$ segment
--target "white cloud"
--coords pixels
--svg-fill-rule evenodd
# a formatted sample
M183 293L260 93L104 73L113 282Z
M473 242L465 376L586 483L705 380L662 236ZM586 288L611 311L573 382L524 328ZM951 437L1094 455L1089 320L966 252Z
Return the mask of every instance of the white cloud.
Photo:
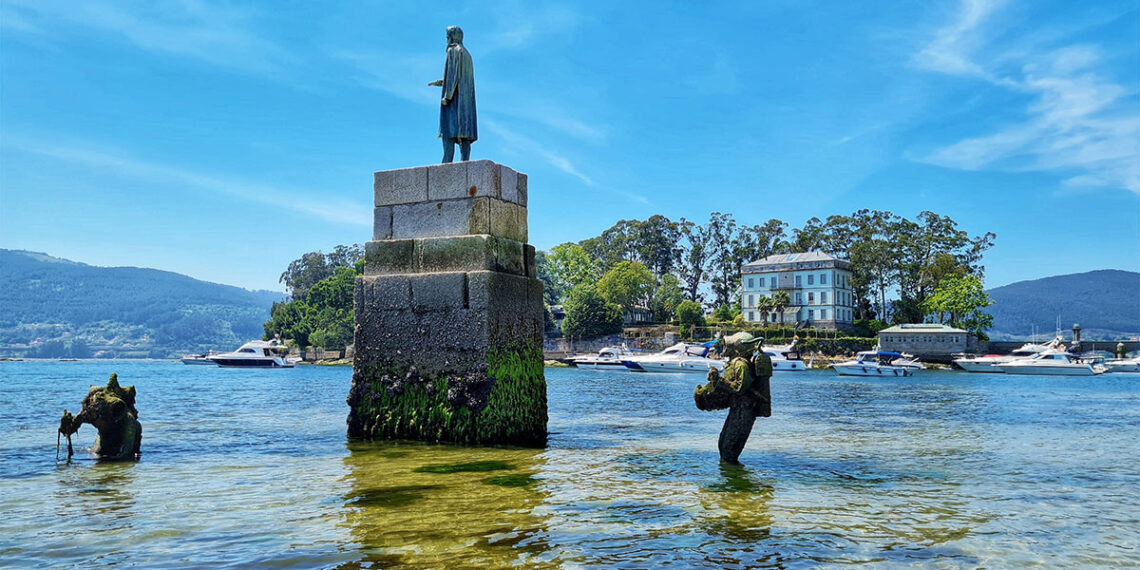
M1140 194L1140 113L1135 102L1137 88L1127 88L1110 79L1108 66L1099 46L1084 44L1066 45L1047 50L1029 50L983 53L986 40L981 31L985 17L993 13L993 4L967 0L958 19L939 31L934 41L918 54L918 62L929 69L948 74L977 77L992 84L1027 95L1032 99L1020 115L996 131L964 139L934 151L921 160L937 165L967 170L1054 171L1069 176L1062 184L1072 187L1124 188ZM1002 61L1014 69L1001 75L985 67L980 61Z
M323 194L318 192L290 190L234 178L222 177L157 163L144 161L119 152L108 152L103 145L79 144L59 143L52 141L33 140L5 135L3 145L10 148L89 167L105 170L117 175L165 185L178 184L254 203L321 219L333 223L370 227L372 223L372 208L367 204L328 198L326 193L319 199L312 197Z
M257 14L225 4L214 4L197 0L163 3L137 2L109 2L98 0L62 3L25 0L5 0L4 19L6 28L18 22L20 28L65 38L69 28L79 27L121 38L141 49L189 58L221 67L269 75L281 72L293 59L284 48L254 33L254 23L260 18Z

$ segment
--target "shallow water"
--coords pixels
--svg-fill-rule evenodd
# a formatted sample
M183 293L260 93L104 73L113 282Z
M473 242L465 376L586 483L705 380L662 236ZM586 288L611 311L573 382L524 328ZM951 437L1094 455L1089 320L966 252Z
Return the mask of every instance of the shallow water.
M351 369L323 367L249 371L141 361L26 362L0 362L0 557L3 566L132 566L405 567L812 567L834 565L947 567L1140 566L1140 443L1140 375L1108 375L1092 378L1047 378L926 372L908 380L847 378L814 371L773 378L774 417L758 420L739 468L720 466L715 443L724 414L696 411L691 395L699 377L547 369L551 438L543 450L349 442L344 434ZM70 464L55 457L55 430L63 407L76 411L90 384L104 384L111 372L137 387L144 455L135 463L97 463L88 456L95 429L85 425L74 438L78 453Z

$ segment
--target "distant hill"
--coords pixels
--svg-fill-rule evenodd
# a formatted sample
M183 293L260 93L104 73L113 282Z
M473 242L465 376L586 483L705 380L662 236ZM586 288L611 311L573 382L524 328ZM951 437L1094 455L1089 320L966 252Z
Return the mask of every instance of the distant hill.
M1068 334L1074 323L1081 326L1083 339L1117 339L1140 334L1140 273L1117 270L1099 270L1085 273L1064 275L1014 283L987 291L996 303L987 310L994 316L994 325L989 334L995 339L1005 337L1028 338L1032 333L1052 335L1058 326Z
M272 303L285 297L283 293L245 289L201 281L177 273L132 267L98 267L28 251L0 249L0 356L55 357L170 357L191 351L231 350L245 341L263 336L262 322L268 320Z

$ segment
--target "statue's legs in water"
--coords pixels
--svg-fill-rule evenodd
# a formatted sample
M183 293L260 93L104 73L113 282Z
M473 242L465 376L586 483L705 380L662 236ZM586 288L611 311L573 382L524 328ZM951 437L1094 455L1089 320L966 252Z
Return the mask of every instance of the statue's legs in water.
M449 163L453 162L454 158L455 144L453 140L449 139L444 139L442 143L444 152L443 156L442 163Z
M752 403L747 399L741 398L729 408L729 413L722 428L718 443L718 448L722 460L728 463L735 464L739 463L738 459L745 446L756 418L755 410Z

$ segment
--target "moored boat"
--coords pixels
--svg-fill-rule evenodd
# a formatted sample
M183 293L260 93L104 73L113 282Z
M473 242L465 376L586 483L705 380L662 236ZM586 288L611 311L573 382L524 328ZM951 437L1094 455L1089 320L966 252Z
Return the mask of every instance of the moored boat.
M211 358L214 354L212 350L207 353L191 354L184 355L181 359L181 363L189 365L217 365Z
M701 373L706 373L711 369L723 370L725 361L709 358L708 354L716 341L712 341L704 344L694 344L678 343L658 353L630 357L623 360L623 365L632 371L639 372Z
M795 347L795 343L787 345L778 345L762 346L761 351L770 358L772 364L773 372L788 372L805 371L809 367L802 360L799 350Z
M913 376L915 368L905 365L895 365L891 363L902 357L901 353L886 351L864 351L857 353L856 360L830 365L839 375L880 377L906 377Z
M1054 348L1060 344L1062 338L1058 337L1048 343L1042 344L1027 343L1013 351L1008 355L1000 355L992 354L976 357L965 357L954 359L953 363L968 372L979 372L1000 373L1004 372L998 365L1018 360L1028 358L1047 350Z
M997 365L1005 374L1030 375L1092 376L1107 371L1105 366L1082 361L1073 354L1057 349L1050 349L1028 358L1024 358Z
M595 355L582 356L571 359L571 363L578 368L597 369L619 369L624 370L628 368L623 364L623 360L637 356L639 353L633 351L629 349L623 344L622 346L616 346L606 347L602 349Z
M212 355L209 359L221 367L277 368L293 368L293 362L275 352L281 346L265 341L256 340L245 343L235 351L218 355Z
M1140 357L1133 357L1135 358L1123 359L1114 359L1106 360L1104 363L1107 372L1140 372Z

